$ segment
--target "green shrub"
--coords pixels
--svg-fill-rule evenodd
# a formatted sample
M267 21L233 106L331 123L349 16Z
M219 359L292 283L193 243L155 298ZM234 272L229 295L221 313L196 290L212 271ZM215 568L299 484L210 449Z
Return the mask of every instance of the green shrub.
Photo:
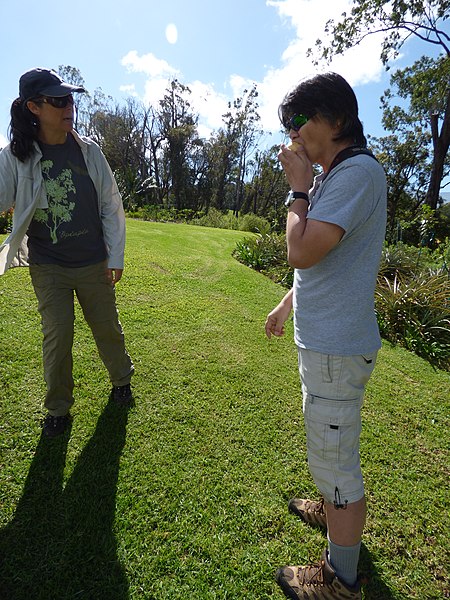
M450 280L446 274L430 275L422 274L416 277L407 278L397 273L392 280L381 274L378 279L375 298L376 313L381 334L384 338L394 343L398 343L437 366L446 369L450 369Z
M161 205L147 205L127 211L127 216L131 218L139 219L156 222L191 222L194 218L202 216L202 213L199 213L191 209L186 209L178 210L173 207L168 208Z
M240 242L237 243L233 255L238 261L252 268L261 272L277 282L288 288L292 286L293 280L293 269L287 264L285 235L264 233L251 238L245 238Z
M229 210L225 213L213 207L211 207L206 214L198 218L193 219L190 224L193 224L208 227L227 229L231 229L235 230L239 229L237 217Z
M430 274L448 271L450 264L450 243L447 237L444 242L440 243L437 248L433 251L426 247L419 247L409 246L400 242L394 245L385 245L382 254L379 273L391 279L397 274L404 276L414 276L420 273L428 272Z
M233 211L229 210L225 211L221 211L214 207L209 208L207 213L190 209L186 209L178 210L173 207L169 208L159 205L144 205L146 206L136 208L127 211L127 217L157 222L181 222L208 227L246 231L254 233L268 234L271 229L271 224L266 218L250 213L237 217Z
M7 233L11 230L12 224L12 219L13 211L14 210L10 209L4 212L0 212L0 233L2 234Z
M444 273L450 273L450 238L446 237L443 241L437 241L437 247L432 254L433 261L435 266L439 272Z
M256 215L252 213L249 213L242 216L239 220L239 230L244 231L256 233L267 234L270 232L271 227L269 221L263 217Z

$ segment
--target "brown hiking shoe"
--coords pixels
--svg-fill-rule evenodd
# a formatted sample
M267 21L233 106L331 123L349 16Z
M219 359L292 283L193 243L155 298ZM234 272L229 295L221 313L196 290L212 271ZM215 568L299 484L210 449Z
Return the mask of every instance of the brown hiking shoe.
M361 587L359 581L352 587L351 587L342 582L336 575L328 560L327 554L327 550L324 550L319 564L304 566L287 566L278 570L276 577L276 581L283 591L287 598L294 600L330 600L334 599L347 600L362 600Z
M319 502L311 501L306 499L292 498L289 502L288 507L291 512L301 517L302 520L311 525L327 529L327 521L323 497Z

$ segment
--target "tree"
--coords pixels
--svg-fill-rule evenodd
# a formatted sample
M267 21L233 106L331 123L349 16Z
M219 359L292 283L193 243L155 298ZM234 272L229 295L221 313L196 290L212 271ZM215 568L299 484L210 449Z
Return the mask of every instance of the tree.
M432 176L433 158L432 135L429 126L429 116L432 111L441 111L446 95L447 82L450 78L450 62L447 58L433 59L424 56L412 66L394 73L390 80L391 88L385 92L381 99L383 110L383 124L386 130L391 131L390 135L379 139L371 138L371 147L385 167L388 183L388 239L395 239L398 222L411 223L416 221L417 213L422 211L422 204L428 204L426 200ZM442 170L440 180L449 174L449 158L445 155L440 162ZM392 104L395 98L402 105Z
M275 145L261 152L257 151L255 157L251 164L253 171L250 175L249 180L246 184L246 190L244 202L241 208L241 212L251 212L271 220L278 230L282 231L285 227L286 209L284 205L284 201L289 189L289 187L277 156L279 152L279 146Z
M242 96L228 103L228 112L223 115L224 127L219 130L212 143L212 168L214 172L214 187L213 204L217 209L232 208L236 212L240 209L243 199L245 178L247 174L248 162L249 157L256 148L256 140L260 132L258 125L260 118L257 110L258 106L256 101L258 94L255 86L249 91L245 89ZM231 190L234 197L231 206L226 204L229 199Z
M175 202L175 209L181 209L192 205L192 177L190 157L192 148L199 143L197 130L198 116L193 111L189 102L188 97L191 92L189 88L175 79L171 81L159 106L157 113L158 123L160 134L166 141L163 150L163 172L165 176L166 186L170 190Z
M85 82L82 76L80 71L76 68L68 65L59 65L58 69L58 73L63 81L76 86L81 86L85 88ZM78 129L79 107L85 103L85 95L80 93L75 95L75 109L76 107L74 127L77 131Z
M411 0L407 3L403 0L354 0L350 15L343 13L343 20L337 24L332 20L328 21L325 31L331 35L331 40L326 47L320 39L315 43L323 58L329 61L334 54L341 54L374 33L380 33L384 36L381 54L382 63L388 68L388 62L397 56L404 43L413 36L440 49L443 53L440 57L440 68L450 60L450 37L442 27L442 23L448 19L450 11L450 0ZM443 165L450 146L450 86L447 79L442 82L446 87L442 103L438 106L433 106L428 115L428 126L431 132L433 151L432 169L425 201L434 210L438 207L440 189L443 176Z
M381 33L385 36L382 45L381 60L385 66L393 59L397 57L403 44L409 39L414 36L441 49L445 55L450 56L450 37L439 24L449 17L450 0L410 0L406 2L402 0L353 0L353 6L349 16L344 11L342 21L336 24L333 19L328 21L325 28L325 32L330 35L331 40L326 47L322 40L317 40L316 45L322 57L329 62L334 54L341 54L346 50L361 43L366 37L375 33Z

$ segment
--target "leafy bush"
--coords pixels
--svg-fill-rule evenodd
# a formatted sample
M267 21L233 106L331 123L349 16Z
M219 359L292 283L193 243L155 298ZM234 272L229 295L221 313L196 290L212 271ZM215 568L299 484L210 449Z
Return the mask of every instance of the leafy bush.
M264 233L251 238L245 238L240 242L237 243L233 255L238 261L256 270L261 272L277 282L288 288L292 286L293 280L293 269L287 264L286 249L286 241L284 235Z
M256 215L252 213L249 213L242 216L239 220L239 230L244 231L263 234L269 234L271 227L269 221L263 217Z
M430 275L422 274L416 277L406 278L397 273L392 281L386 276L380 275L378 279L375 298L376 312L381 335L388 340L394 343L399 343L435 365L446 369L450 369L450 280L446 274Z
M386 245L383 250L380 263L379 273L389 279L394 279L397 274L408 276L416 272L420 261L419 248L416 248L399 243L394 245Z
M438 272L445 273L449 274L450 270L450 238L446 237L443 241L438 241L437 246L433 253L433 258L435 266L438 268Z
M238 230L238 218L230 211L224 213L213 207L211 207L206 214L198 218L192 219L191 224L209 227Z
M4 212L0 212L0 233L2 234L6 233L10 231L12 226L12 220L13 210L11 209Z
M224 212L212 207L206 212L189 209L178 210L173 207L169 208L159 205L146 205L142 207L127 211L128 217L157 222L181 222L208 227L238 230L264 234L269 233L271 226L268 220L263 217L250 213L236 217L233 211L228 210Z
M147 221L162 222L175 222L183 220L182 216L178 214L178 211L174 208L167 208L160 205L147 205L136 209L127 213L128 217L142 219Z
M418 273L426 272L433 273L444 272L450 262L450 244L448 238L440 244L436 250L432 251L426 247L419 247L409 246L402 243L398 243L394 245L385 245L382 254L379 273L392 280L397 273L403 276L412 276Z

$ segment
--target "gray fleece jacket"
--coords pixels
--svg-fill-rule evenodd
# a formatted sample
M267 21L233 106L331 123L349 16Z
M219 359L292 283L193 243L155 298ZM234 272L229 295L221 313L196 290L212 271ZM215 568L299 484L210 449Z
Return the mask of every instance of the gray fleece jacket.
M35 145L36 152L24 162L19 161L12 153L9 145L0 152L0 213L14 207L12 232L0 246L0 276L8 269L15 266L28 266L27 230L37 208L48 208L47 197L40 162L42 154L37 143ZM121 197L112 172L100 148L95 142L72 131L72 135L81 148L89 175L94 183L98 199L98 209L102 224L104 238L108 253L108 268L123 269L124 263L125 233L125 216Z

